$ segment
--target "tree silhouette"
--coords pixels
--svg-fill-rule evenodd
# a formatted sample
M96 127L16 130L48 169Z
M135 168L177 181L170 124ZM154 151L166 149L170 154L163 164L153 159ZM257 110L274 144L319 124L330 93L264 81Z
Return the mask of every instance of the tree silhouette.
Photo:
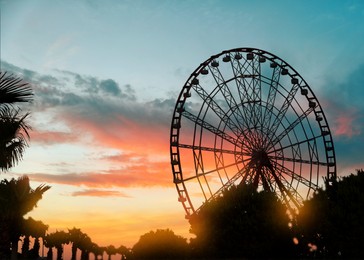
M48 228L48 225L46 225L41 221L37 221L30 217L29 217L23 221L24 225L23 223L22 235L24 235L23 245L22 250L22 257L26 259L36 259L39 257L39 253L40 245L39 240L42 236L44 242L44 239L46 232ZM33 247L29 252L29 246L30 236L34 238L34 243Z
M95 243L92 243L91 247L90 252L94 254L95 258L95 260L100 258L98 257L100 256L102 260L102 258L103 252L104 254L105 248L103 247L101 247Z
M54 248L56 243L55 240L54 235L52 234L47 234L44 238L44 244L48 249L47 255L47 259L52 260L53 258L53 246Z
M106 252L108 256L108 260L111 260L111 256L117 253L118 252L116 248L114 247L116 246L110 245L105 248L105 252Z
M58 231L49 234L44 238L51 243L48 243L57 249L57 260L62 260L63 258L63 248L64 244L68 244L69 242L69 234L64 231ZM49 248L50 251L53 249Z
M121 259L124 260L122 259L127 259L131 258L132 254L131 250L128 248L122 245L118 247L117 250L117 254L118 252L121 256Z
M333 258L341 257L347 259L356 259L364 257L364 226L363 224L364 214L363 210L364 206L364 170L358 170L356 175L352 174L341 179L337 182L335 191L321 189L309 200L304 202L303 207L298 211L300 212L297 218L297 224L301 233L299 237L300 243L304 250L306 256L311 256Z
M88 260L90 252L92 252L94 246L92 241L90 237L86 234L84 234L84 235L81 241L80 240L79 248L82 252L81 253L81 260Z
M81 229L78 229L74 227L73 229L69 229L68 231L69 235L69 239L72 244L72 251L71 260L76 260L77 249L80 249L81 251L80 246L81 244L83 239L86 238L87 235L82 232Z
M1 236L0 243L0 253L0 257L6 258L11 244L13 258L15 258L17 254L19 237L21 236L24 221L23 216L25 215L36 207L37 203L42 197L44 192L48 190L51 187L43 184L34 189L30 187L29 177L23 176L16 179L12 179L9 181L5 179L0 182L0 232Z
M279 258L292 256L293 250L292 234L289 226L290 220L287 214L287 210L283 203L276 197L275 193L264 191L258 192L253 185L241 184L224 191L222 195L204 204L202 208L190 218L191 229L191 233L195 234L197 238L191 239L191 246L192 252L195 257L207 257L211 259L234 258Z
M174 232L168 229L164 230L158 229L158 230L147 233L141 236L138 242L134 245L132 249L133 255L133 259L183 259L186 257L188 245L186 239L180 236L175 235Z
M26 119L29 115L29 113L20 116L20 108L14 106L15 103L24 102L29 102L32 100L33 96L32 90L29 84L21 79L8 74L5 72L0 72L0 170L5 171L12 167L22 159L25 148L27 145L27 139L29 139L28 131L31 127L27 124Z

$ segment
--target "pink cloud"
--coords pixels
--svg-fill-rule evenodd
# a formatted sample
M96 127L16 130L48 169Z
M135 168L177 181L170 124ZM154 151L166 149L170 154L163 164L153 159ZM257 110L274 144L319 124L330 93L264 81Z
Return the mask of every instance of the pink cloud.
M100 146L106 147L114 149L127 150L144 155L147 154L157 154L164 153L168 159L169 138L169 126L152 124L149 125L144 122L137 121L120 115L113 119L103 123L87 118L79 117L69 114L62 115L62 117L72 129L79 134L87 135L91 136L94 143Z
M321 103L325 109L325 113L329 122L330 128L334 136L351 138L361 134L360 115L357 109L349 105L350 106L343 105L338 103L333 100L323 99Z
M335 116L334 120L333 129L333 134L336 136L343 136L351 138L352 137L360 134L361 132L359 128L355 123L358 119L358 117L354 111L345 111L347 112L342 112Z

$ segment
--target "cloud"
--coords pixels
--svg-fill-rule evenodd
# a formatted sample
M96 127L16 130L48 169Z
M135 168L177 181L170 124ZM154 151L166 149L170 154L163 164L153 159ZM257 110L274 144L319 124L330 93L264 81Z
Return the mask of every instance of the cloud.
M99 172L79 169L72 164L63 172L67 174L58 175L56 169L49 168L47 173L38 172L32 169L24 173L41 182L54 183L92 188L171 186L172 178L169 161L169 135L171 115L174 107L174 99L157 99L144 102L138 101L135 96L133 87L127 84L122 87L115 81L110 79L100 80L95 77L81 75L67 71L56 71L51 75L42 75L31 71L27 71L9 64L2 62L6 68L11 68L13 72L24 76L27 81L32 83L35 94L35 102L31 105L32 113L32 119L31 146L48 145L47 149L54 149L51 153L64 153L59 146L50 147L54 145L71 144L75 147L80 146L98 151L113 151L113 156L106 156L101 154L97 156L93 153L84 154L79 160L92 156ZM38 164L42 164L42 158L36 158ZM63 159L59 158L59 163L68 163Z
M319 90L321 91L320 96L326 97L320 100L329 122L329 125L333 133L338 139L343 138L355 138L363 133L364 122L363 118L364 110L364 104L362 100L364 93L363 83L364 81L364 64L360 65L354 70L344 79L340 82L333 82L329 79L327 80L325 85Z
M114 80L110 79L106 80L102 80L100 83L100 89L104 91L105 93L110 94L117 96L119 96L121 92L121 91L118 85Z
M67 171L63 171L62 174L33 172L27 173L34 181L67 185L78 187L97 188L112 188L116 187L120 188L141 187L169 187L173 186L170 162L165 160L165 156L157 157L153 154L150 155L137 152L132 153L106 154L93 154L89 155L91 160L100 165L105 165L104 169L97 172L95 171L83 172L81 168L77 173L75 168L73 172Z
M359 168L363 168L364 164L361 151L364 146L364 137L363 133L364 127L364 104L362 98L364 95L363 81L364 83L364 64L361 64L344 78L341 78L340 82L327 79L325 84L320 89L319 96L325 97L319 100L322 106L332 132L334 142L336 158L338 169L338 174L349 174Z
M347 114L343 113L338 114L335 118L334 121L334 135L340 137L340 136L344 136L350 138L361 134L361 127L357 124L356 124L359 120L359 115L355 112L350 110Z
M129 165L119 169L106 171L99 173L69 173L58 175L60 174L36 173L28 173L27 175L34 181L67 185L76 186L83 186L91 188L104 188L121 187L125 188L132 187L152 187L156 186L165 187L170 187L172 184L172 175L170 172L170 164L165 162L155 163L150 163L146 162L146 163L134 165Z
M150 142L156 136L155 131L159 132L163 131L167 141L171 117L175 101L172 99L157 99L145 102L138 102L136 98L134 89L128 84L121 88L115 80L100 80L94 77L80 75L72 72L64 71L55 71L56 76L50 75L46 76L38 74L35 72L28 72L10 64L2 62L5 68L9 68L19 74L26 75L25 80L31 82L34 87L35 95L35 100L32 109L33 114L42 113L42 115L53 115L48 125L62 122L70 127L71 131L95 134L97 138L103 137L107 140L109 136L122 138L124 136L130 138L131 131L143 133L143 136L151 134ZM48 130L36 125L37 130L44 132ZM116 95L101 95L105 92Z
M75 196L82 196L101 197L119 197L130 198L130 196L129 196L124 193L120 191L113 190L109 190L91 189L85 189L83 190L74 192L70 195Z
M31 140L33 144L36 143L44 145L49 145L59 143L73 143L80 139L79 138L79 137L71 133L62 132L56 131L36 131L36 130L31 132Z

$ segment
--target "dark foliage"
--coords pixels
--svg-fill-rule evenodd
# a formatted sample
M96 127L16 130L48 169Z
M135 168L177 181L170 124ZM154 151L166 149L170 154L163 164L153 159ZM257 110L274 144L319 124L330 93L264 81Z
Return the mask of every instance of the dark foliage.
M364 170L358 170L356 175L352 174L339 180L335 187L324 190L320 190L315 194L313 198L305 202L297 219L297 224L301 232L300 243L306 256L333 258L356 259L364 259L364 227L363 223L364 217Z
M274 193L265 191L259 192L251 185L234 186L224 192L221 197L214 199L203 206L200 211L190 218L191 232L197 236L191 242L194 257L201 257L209 259L216 258L280 258L293 256L294 250L293 238L291 230L289 226L290 219L286 213L286 208L278 199Z
M42 197L44 192L46 192L51 187L46 185L41 185L34 189L30 188L30 182L28 176L23 176L16 179L7 180L5 179L0 181L0 233L1 237L0 242L0 259L8 257L10 245L12 245L13 255L16 255L17 251L19 237L26 234L25 232L26 224L24 216L35 208L38 202Z
M164 230L158 229L158 230L147 233L141 236L139 240L132 249L133 253L132 259L185 259L187 252L188 245L186 239L180 236L174 234L174 232L168 229Z

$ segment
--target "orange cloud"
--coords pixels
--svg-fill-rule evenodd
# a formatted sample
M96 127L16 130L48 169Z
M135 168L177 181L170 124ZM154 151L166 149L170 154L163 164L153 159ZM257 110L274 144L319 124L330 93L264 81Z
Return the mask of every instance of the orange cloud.
M87 190L77 191L72 193L71 195L74 196L83 196L102 197L121 197L127 198L131 197L122 192L113 190L108 190L90 189L85 189Z
M126 187L135 187L140 186L144 187L161 186L170 186L172 183L172 175L170 170L170 166L168 162L146 162L142 164L127 165L123 168L114 170L104 171L100 173L71 173L59 175L57 174L33 173L28 174L31 179L35 181L51 183L55 183L76 186L83 186L95 188Z
M53 131L43 131L35 130L31 132L31 139L32 143L39 143L44 145L48 145L60 143L71 143L75 142L79 139L78 136L74 135L73 133L69 133Z

